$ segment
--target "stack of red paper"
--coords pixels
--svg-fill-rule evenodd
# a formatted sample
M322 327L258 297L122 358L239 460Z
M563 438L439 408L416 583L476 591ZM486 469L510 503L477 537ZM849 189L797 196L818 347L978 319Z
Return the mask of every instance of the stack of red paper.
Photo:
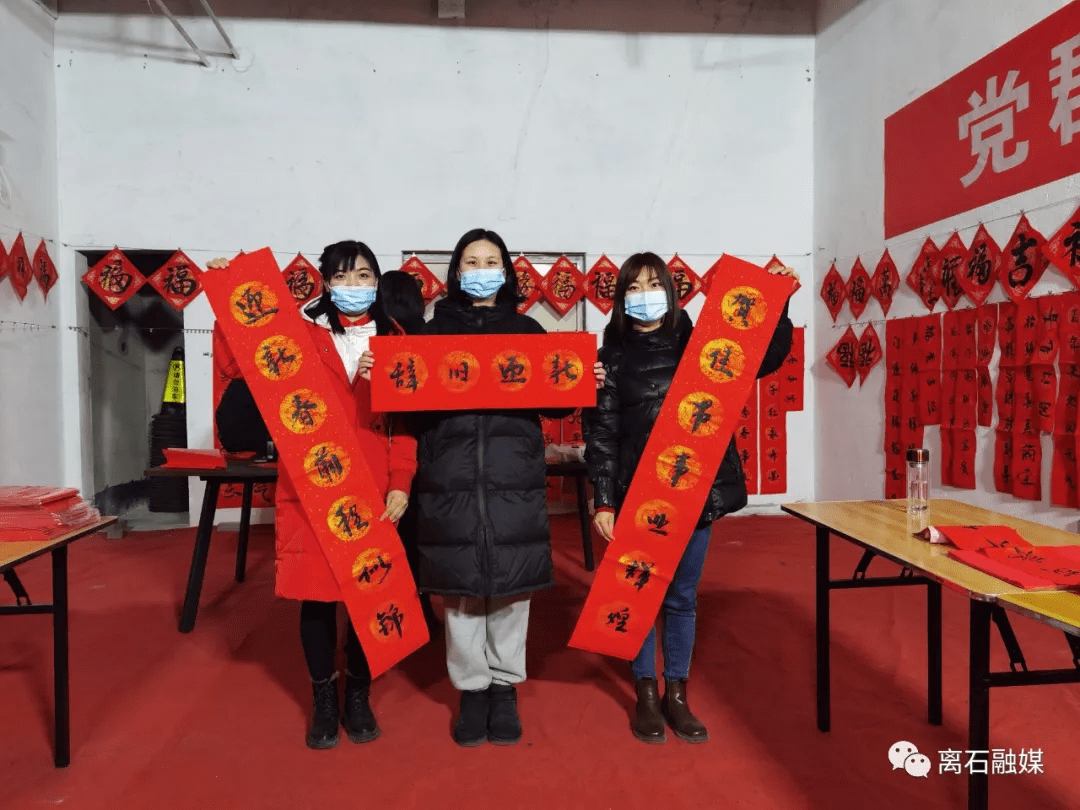
M98 510L82 499L77 489L27 486L0 486L0 541L41 541L56 537L101 519Z
M1080 545L1058 546L1034 546L1022 538L1014 529L1004 526L933 526L919 535L937 542L946 541L954 547L949 549L949 556L999 579L1026 590L1059 590L1080 588Z

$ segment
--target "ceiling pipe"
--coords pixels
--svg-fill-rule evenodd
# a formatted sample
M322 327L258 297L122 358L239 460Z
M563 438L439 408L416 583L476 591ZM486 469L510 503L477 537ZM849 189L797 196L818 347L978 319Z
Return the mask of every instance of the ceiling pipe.
M197 46L178 21L165 5L163 0L154 0L155 3L172 23L198 57L201 64L208 69L212 66L205 55Z
M230 55L232 59L239 59L239 55L215 14L209 4L208 0L199 0L206 13L211 19L228 47Z

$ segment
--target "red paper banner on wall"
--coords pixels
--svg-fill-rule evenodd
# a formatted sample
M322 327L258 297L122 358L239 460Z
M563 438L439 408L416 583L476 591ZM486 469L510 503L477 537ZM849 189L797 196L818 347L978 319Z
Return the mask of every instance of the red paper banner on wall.
M282 272L287 284L297 304L301 308L322 294L322 277L318 269L311 264L305 257L298 253Z
M603 558L569 645L626 659L635 657L654 621L674 572L698 520L730 437L734 432L786 299L790 296L795 282L786 276L773 275L731 256L722 257L709 296L669 389L615 525L614 538Z
M878 263L871 280L872 293L881 306L883 313L887 316L896 292L900 285L900 277L894 262L887 248Z
M667 264L672 276L675 290L680 306L685 306L702 288L702 282L695 272L676 254Z
M374 337L370 346L377 359L371 376L372 408L375 412L525 408L593 407L597 399L594 367L597 351L595 334L579 332L554 332L546 334L504 335Z
M1018 303L1027 296L1041 278L1049 264L1049 259L1044 251L1045 243L1044 237L1030 225L1025 215L1021 215L1012 235L1003 252L999 279L1005 293L1013 303Z
M519 293L522 299L517 308L518 313L524 313L542 299L544 294L542 287L543 279L529 260L524 256L519 256L513 263L518 283Z
M565 315L584 295L585 280L583 275L574 263L562 255L552 266L544 277L541 286L545 298L560 315Z
M114 249L107 254L81 277L84 283L113 310L118 309L146 283L146 279L141 275L119 249Z
M736 446L738 450L743 470L748 494L759 494L759 456L758 451L759 435L758 402L759 386L753 386L750 394L740 413L740 418L735 435Z
M406 564L403 547L392 524L378 519L384 508L382 496L372 478L356 436L343 429L342 406L321 363L313 362L318 352L269 248L235 258L228 268L204 272L202 280L209 301L277 447L280 461L292 480L316 538L338 582L343 600L375 677L427 642L428 636L413 579ZM293 403L299 397L305 401L304 417L298 418ZM373 567L384 574L378 580L370 575Z
M9 277L13 287L20 301L24 300L33 277L33 266L26 250L23 234L20 232L14 241L8 258L9 268Z
M46 299L49 291L56 282L58 278L54 263L49 255L46 243L42 238L37 248L32 260L35 278ZM4 257L0 255L0 263Z
M195 263L182 252L178 250L166 263L148 278L149 284L155 289L177 310L181 311L202 292L200 280L201 272Z
M782 387L776 377L770 376L759 381L759 457L760 479L759 489L761 494L780 494L787 491L787 439L786 412L783 406Z
M612 310L614 295L614 290L619 268L605 255L601 255L600 259L595 263L586 275L585 280L586 289L585 294L586 298L604 314L608 314Z
M445 285L418 257L412 256L401 266L400 270L408 273L414 277L420 286L424 303L427 304L445 292Z
M1073 174L1080 171L1080 122L1073 108L1077 84L1074 38L1080 30L1080 2L1072 2L888 117L885 122L885 178L884 227L886 239Z

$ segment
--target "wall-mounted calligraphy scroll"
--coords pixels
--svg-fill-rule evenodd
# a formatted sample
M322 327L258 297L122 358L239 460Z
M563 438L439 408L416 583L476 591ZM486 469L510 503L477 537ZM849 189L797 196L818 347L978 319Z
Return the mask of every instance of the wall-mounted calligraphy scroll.
M596 401L596 380L593 370L597 352L595 334L580 332L557 332L535 335L412 336L372 338L371 349L376 358L372 376L372 409L376 412L534 408L592 407Z
M341 595L375 676L384 671L429 640L415 585L407 566L404 550L392 523L378 519L384 510L383 493L376 487L355 434L341 428L347 422L324 363L316 361L318 351L269 248L235 258L228 268L206 271L201 279L211 306L277 447L279 459L293 482L309 522L340 587Z
M630 660L634 658L653 624L665 593L696 524L728 444L740 420L742 407L756 382L756 375L794 282L790 277L768 274L760 268L727 255L721 259L698 322L670 386L614 527L614 540L608 545L569 645Z

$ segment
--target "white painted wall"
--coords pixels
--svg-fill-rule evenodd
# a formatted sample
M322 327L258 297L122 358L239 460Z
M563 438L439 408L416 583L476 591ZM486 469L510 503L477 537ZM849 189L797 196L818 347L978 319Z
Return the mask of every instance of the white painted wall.
M799 325L808 322L813 283L811 266L813 38L645 35L226 20L231 39L255 58L245 73L218 57L211 72L192 63L193 56L167 21L158 19L64 15L59 22L56 76L60 131L61 234L71 247L183 248L197 262L270 244L284 264L299 250L315 260L324 244L351 236L370 242L386 268L397 267L402 249L450 249L462 232L477 225L499 230L513 250L583 250L592 262L604 251L616 262L636 250L651 249L668 258L676 252L702 272L724 251L763 263L775 252L802 272L808 288L799 294L792 316ZM210 335L187 334L189 442L210 444ZM790 417L792 497L812 496L813 416L807 412ZM208 328L213 321L204 297L185 309L187 328ZM221 48L207 21L183 21L205 48ZM69 471L79 472L79 445L69 446ZM192 515L197 515L200 495L193 489ZM602 327L593 310L589 329Z
M845 279L857 255L872 273L886 243L904 278L927 235L940 245L957 228L967 244L982 220L1000 246L1008 241L1021 209L1044 235L1052 234L1075 208L1080 186L1077 175L885 242L883 225L883 176L884 118L1063 6L1062 0L941 0L935 3L865 0L818 34L816 50L814 260L817 279L823 277L834 257ZM814 371L817 382L818 445L823 449L817 460L819 500L879 498L883 495L884 368L875 369L863 387L848 389L822 359L853 319L846 305L835 326L820 300L816 300ZM940 465L935 463L932 484L938 493L1057 526L1073 525L1077 511L1049 507L1050 440L1043 437L1043 503L1026 502L992 492L993 428L978 428L977 490L971 491L940 487ZM905 285L893 305L890 318L926 313L916 296ZM1057 273L1049 270L1031 295L1037 296L1067 289L1070 285ZM818 12L828 20L852 5L851 0L824 0ZM939 430L927 427L926 437L933 459L940 460ZM880 308L873 301L860 321L882 318ZM989 302L1006 300L998 287Z
M55 21L31 0L6 0L0 7L0 184L0 236L7 249L22 230L30 257L44 237L55 262L57 230L56 111L54 53ZM60 415L61 331L53 327L60 323L60 290L74 286L72 278L62 275L46 301L35 280L21 303L8 279L0 283L0 351L0 484L57 485L63 483L63 437ZM28 329L10 323L32 324L42 328Z

